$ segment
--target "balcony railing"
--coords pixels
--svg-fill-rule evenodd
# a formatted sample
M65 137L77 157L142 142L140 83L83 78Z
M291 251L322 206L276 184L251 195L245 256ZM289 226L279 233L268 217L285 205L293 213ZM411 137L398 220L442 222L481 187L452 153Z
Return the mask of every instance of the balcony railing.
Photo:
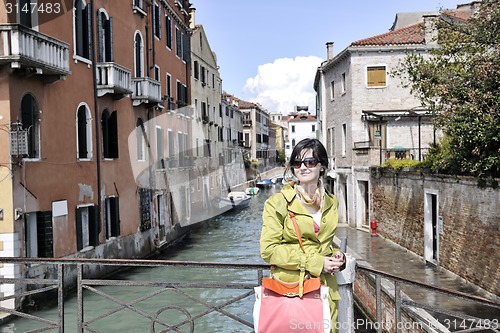
M252 120L243 120L243 127L251 127L252 125Z
M0 24L0 63L10 62L12 68L33 68L37 74L52 75L66 75L70 73L69 64L69 46L61 41L44 34L17 24Z
M133 93L132 97L134 106L137 106L143 103L150 104L155 103L159 103L162 101L161 94L161 86L160 82L150 78L146 77L132 79L133 89Z
M103 96L108 93L115 94L120 94L124 95L132 93L131 71L128 69L113 62L107 62L103 63L98 63L96 68L97 74L97 83L98 95L99 97Z

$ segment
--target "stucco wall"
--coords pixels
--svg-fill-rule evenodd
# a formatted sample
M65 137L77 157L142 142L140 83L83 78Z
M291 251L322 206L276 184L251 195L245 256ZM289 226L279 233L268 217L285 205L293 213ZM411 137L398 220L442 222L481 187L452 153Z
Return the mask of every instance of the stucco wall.
M437 198L438 215L442 220L442 227L438 233L438 258L435 263L494 294L500 295L500 254L498 250L500 238L500 197L498 189L486 188L479 188L475 179L467 177L436 176L415 172L382 172L372 169L371 182L371 214L377 222L377 233L405 247L419 255L426 257L425 238L430 236L424 232L425 216L425 199L426 193L432 192Z

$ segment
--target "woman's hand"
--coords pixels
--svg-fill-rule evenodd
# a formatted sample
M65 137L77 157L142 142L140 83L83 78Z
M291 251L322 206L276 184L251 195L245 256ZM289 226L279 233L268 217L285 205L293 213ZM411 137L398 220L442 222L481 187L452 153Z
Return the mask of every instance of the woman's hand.
M324 264L322 272L325 273L329 274L333 274L338 271L339 271L339 268L343 266L345 262L345 256L342 252L338 251L331 257L325 257L324 260Z

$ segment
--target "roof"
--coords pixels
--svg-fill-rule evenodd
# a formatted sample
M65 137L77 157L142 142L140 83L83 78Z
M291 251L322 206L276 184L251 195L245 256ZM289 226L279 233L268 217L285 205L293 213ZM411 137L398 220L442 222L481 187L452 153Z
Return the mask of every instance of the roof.
M354 42L349 46L358 46L381 45L395 45L418 44L425 44L425 36L424 27L422 23L412 25L386 33L363 39Z
M313 116L310 115L306 116L297 116L289 120L288 122L295 122L312 121L317 121L317 120L316 116Z

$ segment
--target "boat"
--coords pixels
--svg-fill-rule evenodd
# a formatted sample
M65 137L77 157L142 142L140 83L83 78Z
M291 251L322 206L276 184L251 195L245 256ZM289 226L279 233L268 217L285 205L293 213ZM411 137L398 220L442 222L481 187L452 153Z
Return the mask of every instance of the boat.
M250 205L251 196L248 195L244 192L233 192L228 193L226 197L219 197L218 208L225 211L230 210L234 210L246 208Z
M248 195L256 195L260 192L260 188L256 187L249 187L245 189L245 193Z
M271 180L273 183L274 184L282 184L284 179L282 176L274 176L276 177L272 177Z
M268 188L274 186L272 185L276 185L269 179L262 179L256 183L256 186L262 188Z

